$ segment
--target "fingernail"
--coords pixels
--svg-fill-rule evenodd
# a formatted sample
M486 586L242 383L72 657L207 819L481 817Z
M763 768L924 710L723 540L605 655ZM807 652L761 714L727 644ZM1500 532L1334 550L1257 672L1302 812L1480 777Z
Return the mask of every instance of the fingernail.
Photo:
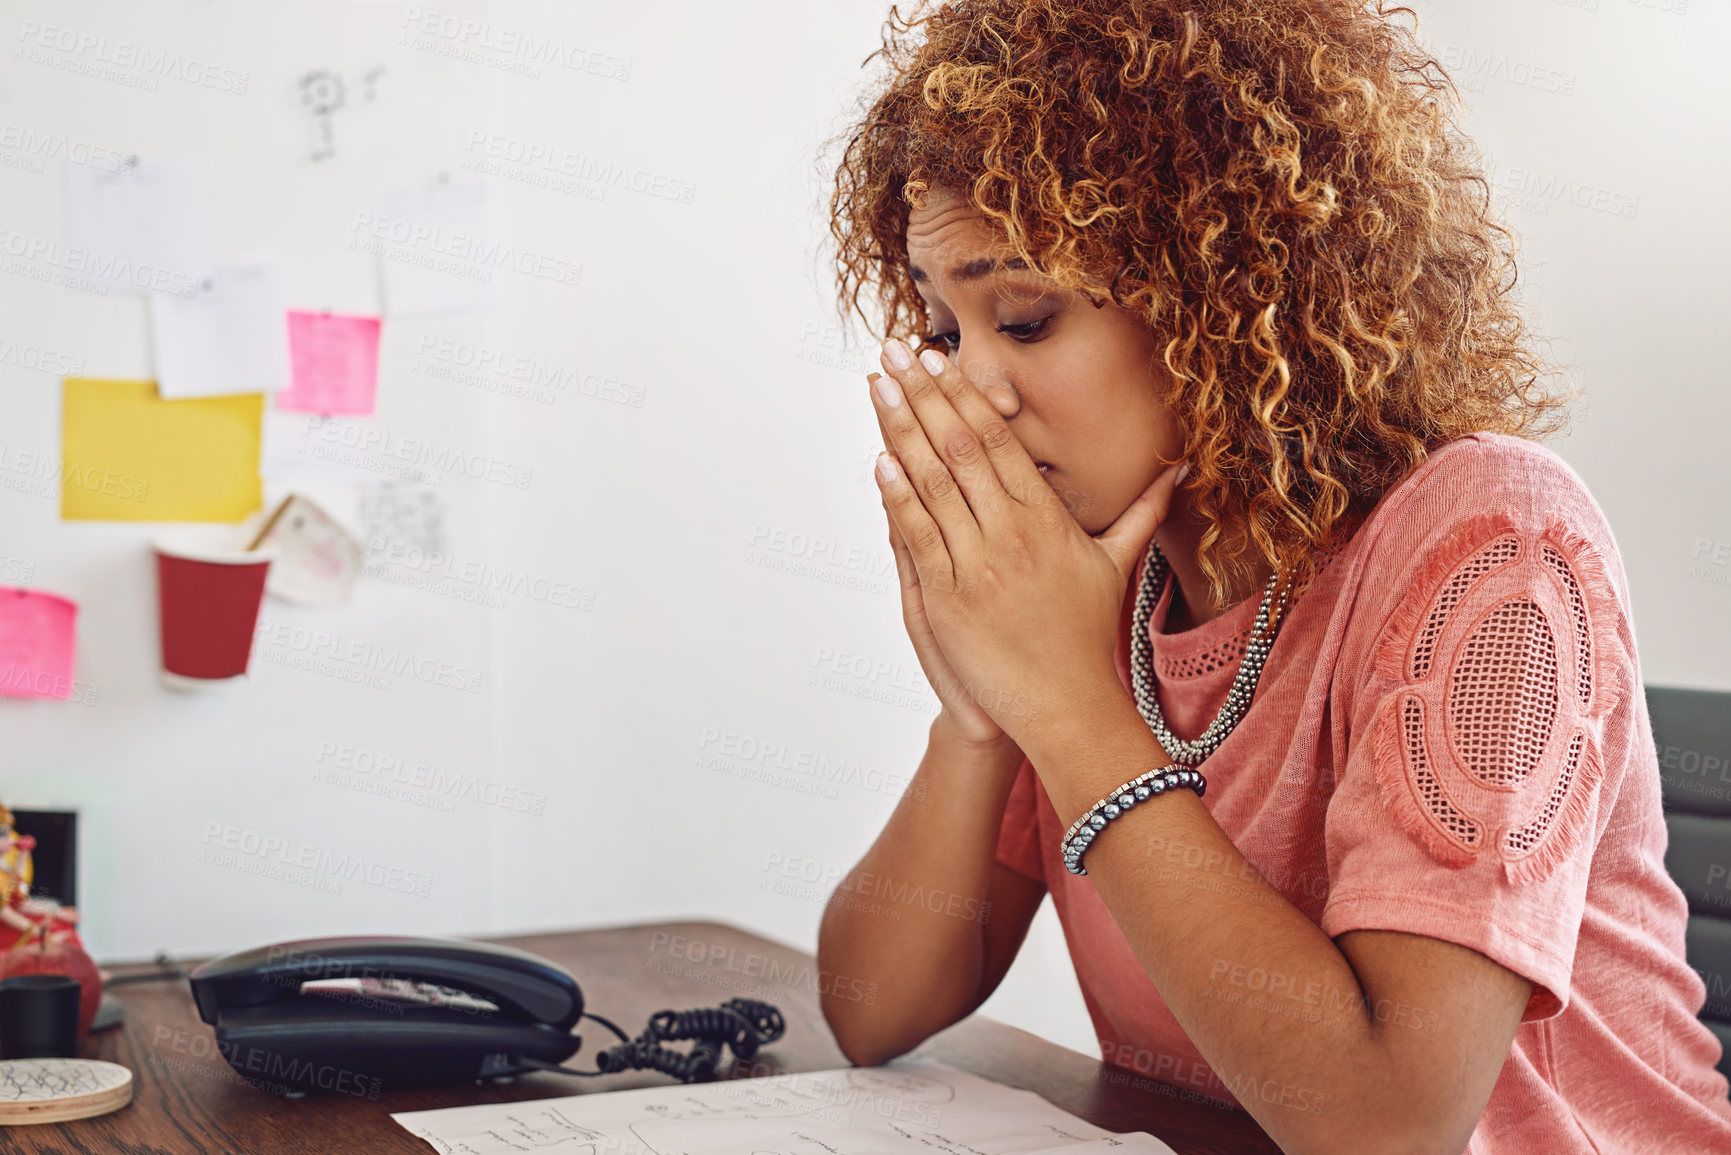
M885 405L891 408L898 407L901 403L901 395L894 379L884 374L875 381L874 387Z
M934 349L927 349L919 354L920 362L927 372L933 376L941 375L945 366L945 360L942 354Z
M883 354L894 368L902 370L908 369L912 363L909 351L905 345L898 339L893 338L883 343Z
M886 483L894 480L896 473L896 469L893 459L887 452L881 452L877 459L877 470L880 478Z
M1176 475L1174 482L1174 486L1178 485L1184 480L1190 469L1190 463L1187 459L1180 467Z

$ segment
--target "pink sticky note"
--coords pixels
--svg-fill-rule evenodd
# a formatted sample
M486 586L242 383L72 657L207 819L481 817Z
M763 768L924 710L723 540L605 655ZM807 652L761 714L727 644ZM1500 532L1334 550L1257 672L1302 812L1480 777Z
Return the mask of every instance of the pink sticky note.
M72 695L76 604L70 599L29 589L0 586L0 696L67 699Z
M291 385L276 394L276 404L281 409L324 414L371 415L375 410L380 322L378 318L290 310L287 314Z

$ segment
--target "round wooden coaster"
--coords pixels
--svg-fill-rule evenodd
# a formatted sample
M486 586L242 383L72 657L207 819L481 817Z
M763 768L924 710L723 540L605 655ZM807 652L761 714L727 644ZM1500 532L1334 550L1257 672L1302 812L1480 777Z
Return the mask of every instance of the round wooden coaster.
M66 1058L35 1058L0 1061L0 1126L68 1121L100 1115L122 1108L132 1099L133 1073L124 1066L103 1061Z

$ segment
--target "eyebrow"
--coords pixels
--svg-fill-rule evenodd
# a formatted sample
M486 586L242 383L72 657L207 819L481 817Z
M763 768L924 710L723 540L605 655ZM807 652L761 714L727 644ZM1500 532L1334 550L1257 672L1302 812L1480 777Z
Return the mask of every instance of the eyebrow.
M988 257L980 257L957 266L950 271L950 277L958 283L967 283L979 280L994 273L1029 269L1027 262L1018 256L1004 260ZM921 268L910 264L909 271L911 278L916 282L929 282L929 274Z

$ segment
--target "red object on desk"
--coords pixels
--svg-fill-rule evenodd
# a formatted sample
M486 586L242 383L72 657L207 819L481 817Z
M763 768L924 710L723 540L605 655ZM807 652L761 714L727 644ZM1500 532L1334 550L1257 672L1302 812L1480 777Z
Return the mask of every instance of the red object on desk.
M259 1086L272 1082L267 1073L241 1079L219 1053L210 1027L200 1021L185 980L120 984L113 989L127 1009L122 1029L93 1034L82 1055L124 1064L135 1072L135 1096L129 1108L99 1118L8 1129L5 1150L23 1155L64 1155L69 1151L147 1150L172 1155L233 1151L264 1155L365 1151L370 1155L428 1155L429 1146L390 1119L391 1113L668 1085L665 1074L639 1070L577 1080L537 1071L512 1081L381 1093L376 1099L354 1094L321 1095L290 1103ZM822 1015L817 986L828 978L809 953L723 923L652 923L500 940L556 962L578 976L587 999L618 1022L642 1023L662 1008L704 1005L720 994L762 998L783 1009L787 1035L749 1062L731 1062L722 1079L780 1075L847 1067ZM1193 1093L1072 1051L976 1014L923 1042L912 1054L935 1058L1005 1085L1035 1092L1060 1107L1111 1131L1149 1131L1182 1155L1280 1155L1249 1115L1207 1104ZM161 971L144 965L124 975Z
M50 916L34 931L14 939L13 944L0 955L0 981L22 975L45 974L65 975L78 981L82 987L77 1038L81 1046L89 1034L99 1008L102 989L100 973L95 963L84 949L70 923Z

